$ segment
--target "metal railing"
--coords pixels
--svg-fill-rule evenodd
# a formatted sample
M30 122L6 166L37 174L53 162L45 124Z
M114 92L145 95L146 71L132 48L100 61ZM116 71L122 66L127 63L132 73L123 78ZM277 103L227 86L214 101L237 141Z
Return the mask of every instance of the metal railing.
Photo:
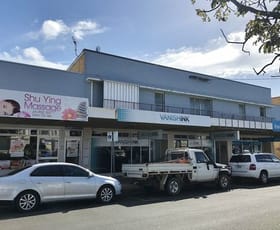
M242 120L248 121L267 122L272 122L273 119L269 117L253 116L241 115L237 114L227 113L210 110L192 109L194 108L179 107L164 105L159 105L143 103L130 102L124 101L114 100L110 100L104 99L103 102L103 106L104 108L115 109L126 109L143 110L150 111L165 112L172 113L189 114L194 115L209 116L215 118Z

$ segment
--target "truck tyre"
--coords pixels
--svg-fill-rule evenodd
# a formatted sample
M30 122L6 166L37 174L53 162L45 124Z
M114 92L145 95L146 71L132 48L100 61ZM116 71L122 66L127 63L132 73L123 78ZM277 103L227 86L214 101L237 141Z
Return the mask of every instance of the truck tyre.
M166 191L168 195L174 196L179 194L181 191L182 187L182 183L178 178L174 177L170 178L169 178L166 183L165 188Z
M230 189L230 177L226 174L224 173L219 175L218 184L219 188L223 189L221 190L226 190Z

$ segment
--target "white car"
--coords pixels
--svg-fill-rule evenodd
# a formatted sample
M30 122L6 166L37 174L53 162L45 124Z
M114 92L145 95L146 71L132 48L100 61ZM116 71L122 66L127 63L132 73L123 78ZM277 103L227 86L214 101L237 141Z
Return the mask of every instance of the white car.
M279 177L280 179L280 159L275 156L274 154L270 153L245 153L243 154L236 154L232 155L229 164L231 166L232 172L232 176L235 177L241 177L254 178L259 179L261 183L266 184L270 178L275 178Z
M92 198L96 198L104 203L108 203L112 201L115 195L121 195L121 185L119 181L111 177L102 176L94 173L78 165L67 163L40 163L18 170L14 171L7 175L0 178L0 201L6 203L14 203L19 211L30 211L36 208L41 202L58 201L74 199Z

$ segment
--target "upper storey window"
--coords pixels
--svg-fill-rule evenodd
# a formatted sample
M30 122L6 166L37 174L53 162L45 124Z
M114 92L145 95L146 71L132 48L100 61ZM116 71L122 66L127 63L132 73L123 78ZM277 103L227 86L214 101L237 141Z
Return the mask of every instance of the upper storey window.
M192 113L193 113L197 115L211 115L212 109L212 101L208 99L198 98L191 98L190 100L190 104Z
M155 92L155 101L156 111L164 111L165 101L165 96L163 92Z
M241 118L245 118L246 116L246 111L245 104L239 104L239 116L240 114Z
M260 117L266 117L266 108L264 107L260 107Z

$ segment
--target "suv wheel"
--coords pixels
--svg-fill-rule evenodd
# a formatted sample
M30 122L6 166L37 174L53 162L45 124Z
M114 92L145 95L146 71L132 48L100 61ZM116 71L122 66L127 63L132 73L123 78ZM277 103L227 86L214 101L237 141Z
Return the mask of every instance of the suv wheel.
M261 171L260 176L259 178L261 183L263 184L267 184L268 182L268 175L266 171Z

